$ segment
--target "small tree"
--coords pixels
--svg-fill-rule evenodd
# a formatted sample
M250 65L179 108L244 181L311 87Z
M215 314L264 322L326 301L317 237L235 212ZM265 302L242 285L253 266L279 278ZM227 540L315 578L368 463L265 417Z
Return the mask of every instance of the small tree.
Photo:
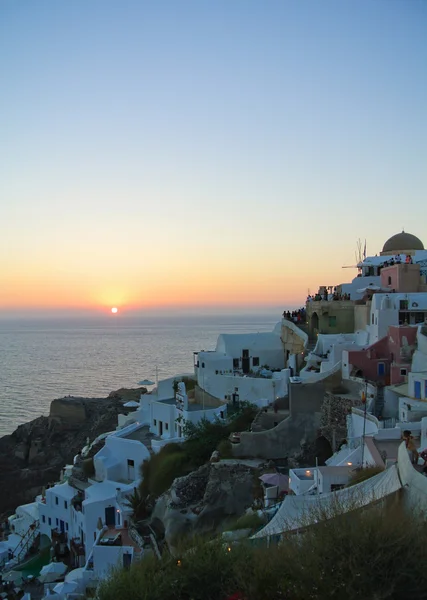
M128 496L124 503L124 505L132 509L132 516L135 521L143 519L148 517L151 512L147 504L147 499L142 496L140 491L135 487L134 490L130 496Z

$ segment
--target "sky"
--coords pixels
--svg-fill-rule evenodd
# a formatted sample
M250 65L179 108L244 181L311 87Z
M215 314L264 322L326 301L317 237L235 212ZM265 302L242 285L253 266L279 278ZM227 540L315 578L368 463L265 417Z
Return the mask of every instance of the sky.
M368 255L379 253L386 239L404 229L427 243L426 217L427 161L427 3L422 0L151 0L76 0L72 2L1 0L0 13L0 314L66 311L132 311L248 308L301 306L309 290L350 280L357 273L341 266L354 265L357 239L367 240Z

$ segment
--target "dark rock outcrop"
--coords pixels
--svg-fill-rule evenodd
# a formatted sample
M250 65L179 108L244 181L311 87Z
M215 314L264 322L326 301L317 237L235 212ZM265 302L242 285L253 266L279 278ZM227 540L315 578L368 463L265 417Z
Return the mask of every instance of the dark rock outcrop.
M129 391L136 397L147 391L144 387L137 390L121 390L111 393L108 398L76 398L70 397L52 400L49 417L39 417L17 428L12 434L0 438L0 514L1 518L15 509L18 505L32 502L43 486L58 479L61 469L67 464L71 464L75 455L86 443L88 437L92 442L98 435L115 429L117 425L117 415L123 411L123 403L129 400Z
M158 499L152 517L162 522L165 532L165 538L169 546L173 547L177 541L184 536L196 533L214 532L222 527L224 520L230 517L239 517L253 504L255 488L254 482L257 478L258 470L236 462L222 463L208 463L186 476L175 479L169 490Z

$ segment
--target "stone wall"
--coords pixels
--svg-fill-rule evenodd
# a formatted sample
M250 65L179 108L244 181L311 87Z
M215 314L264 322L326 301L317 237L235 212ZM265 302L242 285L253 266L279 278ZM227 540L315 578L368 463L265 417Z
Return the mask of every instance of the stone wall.
M259 432L241 432L240 443L232 445L233 455L237 457L255 457L269 459L280 459L292 457L296 454L300 454L302 446L312 444L319 435L321 408L325 392L325 381L314 384L290 384L289 391L290 415L271 430Z
M362 406L362 402L353 397L349 398L342 395L329 392L325 392L324 400L321 411L321 434L330 442L333 452L337 449L342 441L347 438L347 417L351 412L352 406Z
M323 301L311 301L306 303L306 311L310 334L314 335L317 333L327 334L350 333L354 332L354 301Z

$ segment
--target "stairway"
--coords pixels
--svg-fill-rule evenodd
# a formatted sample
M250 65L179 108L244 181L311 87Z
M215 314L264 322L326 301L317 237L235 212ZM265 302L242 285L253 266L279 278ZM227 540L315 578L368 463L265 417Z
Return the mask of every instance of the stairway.
M16 560L20 562L24 559L39 534L39 520L35 520L30 526L18 544L13 551L13 555Z
M378 386L377 389L377 395L375 401L374 415L378 418L378 417L382 417L382 414L385 402L384 399L384 387L382 386Z

